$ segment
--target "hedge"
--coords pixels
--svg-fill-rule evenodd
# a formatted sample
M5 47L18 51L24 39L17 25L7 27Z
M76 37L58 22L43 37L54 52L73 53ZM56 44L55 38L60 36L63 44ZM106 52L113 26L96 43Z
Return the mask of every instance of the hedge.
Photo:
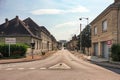
M10 56L15 56L16 55L21 56L25 56L27 50L27 46L24 44L11 44L10 47ZM4 57L8 57L9 55L9 45L7 44L0 44L0 52L3 56Z
M113 61L120 61L120 44L113 44L111 48L111 57Z

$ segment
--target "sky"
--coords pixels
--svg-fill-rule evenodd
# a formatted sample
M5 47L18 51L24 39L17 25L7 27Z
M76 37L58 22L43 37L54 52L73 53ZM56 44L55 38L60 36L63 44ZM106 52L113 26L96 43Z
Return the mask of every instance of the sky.
M86 19L82 19L80 22L79 18L83 17L84 18L89 18L89 23L93 20L105 9L111 4L115 1L113 0L0 0L0 24L1 24L5 22L5 18L7 18L10 20L14 18L15 18L16 15L19 16L20 19L23 20L29 17L33 19L37 24L41 26L45 26L50 32L57 40L69 40L73 37L72 36L76 34L77 36L80 32L79 26L81 22L82 26L82 30L87 24L87 20Z

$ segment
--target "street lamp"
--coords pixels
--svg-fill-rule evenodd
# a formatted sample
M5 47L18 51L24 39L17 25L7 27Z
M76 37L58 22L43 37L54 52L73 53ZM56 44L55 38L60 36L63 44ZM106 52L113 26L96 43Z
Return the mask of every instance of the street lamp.
M78 19L81 21L82 19L86 19L87 21L87 26L89 23L89 18L82 17ZM82 24L80 22L80 33L81 35L81 30ZM81 50L81 37L80 39L80 52Z
M88 18L83 17L79 18L79 20L86 19L87 21L87 26L89 23L89 18Z

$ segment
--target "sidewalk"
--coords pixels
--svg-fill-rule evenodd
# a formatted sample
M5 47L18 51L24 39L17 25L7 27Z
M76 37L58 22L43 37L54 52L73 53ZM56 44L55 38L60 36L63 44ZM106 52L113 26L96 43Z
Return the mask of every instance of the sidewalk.
M81 53L77 52L72 52L75 56L82 59L86 61L90 61L88 62L92 63L102 66L107 67L120 69L120 62L112 62L114 61L109 62L107 59L103 58L99 58L95 56L87 56Z
M33 59L32 60L32 56L27 56L26 58L14 59L2 59L0 60L0 64L3 64L14 63L27 62L39 60L45 59L46 57L50 56L56 52L57 51L49 51L51 52L47 52L44 56L40 55L34 55Z

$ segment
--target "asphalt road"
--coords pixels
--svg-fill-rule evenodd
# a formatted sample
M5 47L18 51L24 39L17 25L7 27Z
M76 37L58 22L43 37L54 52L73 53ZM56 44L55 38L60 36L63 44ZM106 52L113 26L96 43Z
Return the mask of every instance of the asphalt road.
M88 62L82 61L84 60L79 59L69 52L70 51L65 50L61 50L55 53L55 54L51 56L46 59L37 61L30 62L18 63L4 64L0 64L0 80L120 80L120 75L112 71Z

